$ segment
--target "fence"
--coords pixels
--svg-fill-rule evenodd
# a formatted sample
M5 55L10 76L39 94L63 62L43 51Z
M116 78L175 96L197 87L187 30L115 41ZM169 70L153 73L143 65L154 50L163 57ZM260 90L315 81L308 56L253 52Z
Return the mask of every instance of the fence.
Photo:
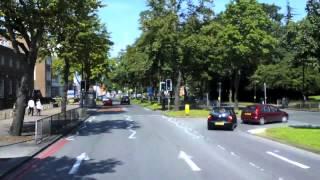
M307 103L301 103L289 105L289 107L287 108L292 109L302 110L315 111L320 111L320 103L311 103L305 102Z
M39 144L52 135L63 134L75 126L80 122L84 120L89 116L87 112L87 109L83 108L77 108L67 111L65 114L61 113L50 116L36 121L35 124L35 138L34 138L36 143Z

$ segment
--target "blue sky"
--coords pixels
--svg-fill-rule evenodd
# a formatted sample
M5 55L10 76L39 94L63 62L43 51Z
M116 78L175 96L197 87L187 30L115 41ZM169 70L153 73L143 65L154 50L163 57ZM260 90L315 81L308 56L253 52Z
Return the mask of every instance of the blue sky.
M140 12L146 9L146 0L103 0L103 3L107 6L99 10L99 16L103 23L105 23L109 32L111 33L111 40L115 43L110 52L111 57L116 57L121 50L126 48L126 46L132 44L135 40L140 35L139 24L139 16ZM294 19L298 20L302 19L305 15L305 10L306 0L291 0L290 4L293 8L295 16ZM285 8L287 0L259 0L257 1L271 4L275 4L283 8L281 11L283 13L287 12ZM215 13L219 13L225 9L225 5L231 0L215 0Z

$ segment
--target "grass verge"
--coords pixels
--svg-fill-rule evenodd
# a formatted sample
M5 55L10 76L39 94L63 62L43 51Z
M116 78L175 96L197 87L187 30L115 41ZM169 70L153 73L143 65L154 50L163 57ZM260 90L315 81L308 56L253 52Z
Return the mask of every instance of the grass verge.
M267 129L265 133L261 134L259 134L260 136L269 138L273 140L298 147L304 149L308 150L313 152L320 153L320 129L314 129L300 128L284 127L281 127L277 128L273 128Z
M316 95L318 96L309 96L308 98L312 100L320 101L320 95Z
M189 115L186 115L184 110L179 110L181 111L170 111L163 113L166 115L170 117L184 117L201 118L207 118L209 114L209 111L207 110L190 110L190 111Z

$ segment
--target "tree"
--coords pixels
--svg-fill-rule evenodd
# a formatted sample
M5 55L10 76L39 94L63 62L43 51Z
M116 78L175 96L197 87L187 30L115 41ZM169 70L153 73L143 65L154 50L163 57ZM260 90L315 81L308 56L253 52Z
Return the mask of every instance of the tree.
M23 55L24 59L23 65L24 69L23 75L20 81L20 85L17 96L16 105L16 114L11 125L10 132L13 135L21 135L27 98L33 87L33 73L35 64L38 57L38 54L40 47L45 47L46 43L44 37L45 34L49 33L49 26L53 26L57 23L53 19L59 14L64 12L68 6L65 6L65 1L35 0L21 1L3 0L0 3L0 35L11 41L15 53Z
M238 104L238 93L241 71L246 68L250 68L250 66L257 66L260 60L269 56L277 43L277 40L268 32L271 22L267 15L263 10L262 6L255 0L239 0L233 1L227 6L227 10L223 13L221 18L225 29L218 34L218 38L219 46L224 47L220 49L224 52L220 53L225 55L225 60L228 63L233 75L234 85L234 97L236 108Z
M312 49L310 49L309 54L314 57L318 60L318 65L320 65L320 31L319 33L320 25L320 1L318 0L308 0L306 9L307 11L307 18L309 21L311 26L310 26L309 30L311 33L311 37L313 38L313 42L315 42L315 47Z

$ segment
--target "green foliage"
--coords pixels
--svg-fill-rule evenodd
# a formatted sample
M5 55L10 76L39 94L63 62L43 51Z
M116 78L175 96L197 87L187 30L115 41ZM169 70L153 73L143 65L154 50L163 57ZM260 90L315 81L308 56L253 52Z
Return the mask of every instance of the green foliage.
M304 129L285 127L287 128L273 128L267 129L264 135L278 141L290 144L291 145L309 150L320 153L320 129Z

